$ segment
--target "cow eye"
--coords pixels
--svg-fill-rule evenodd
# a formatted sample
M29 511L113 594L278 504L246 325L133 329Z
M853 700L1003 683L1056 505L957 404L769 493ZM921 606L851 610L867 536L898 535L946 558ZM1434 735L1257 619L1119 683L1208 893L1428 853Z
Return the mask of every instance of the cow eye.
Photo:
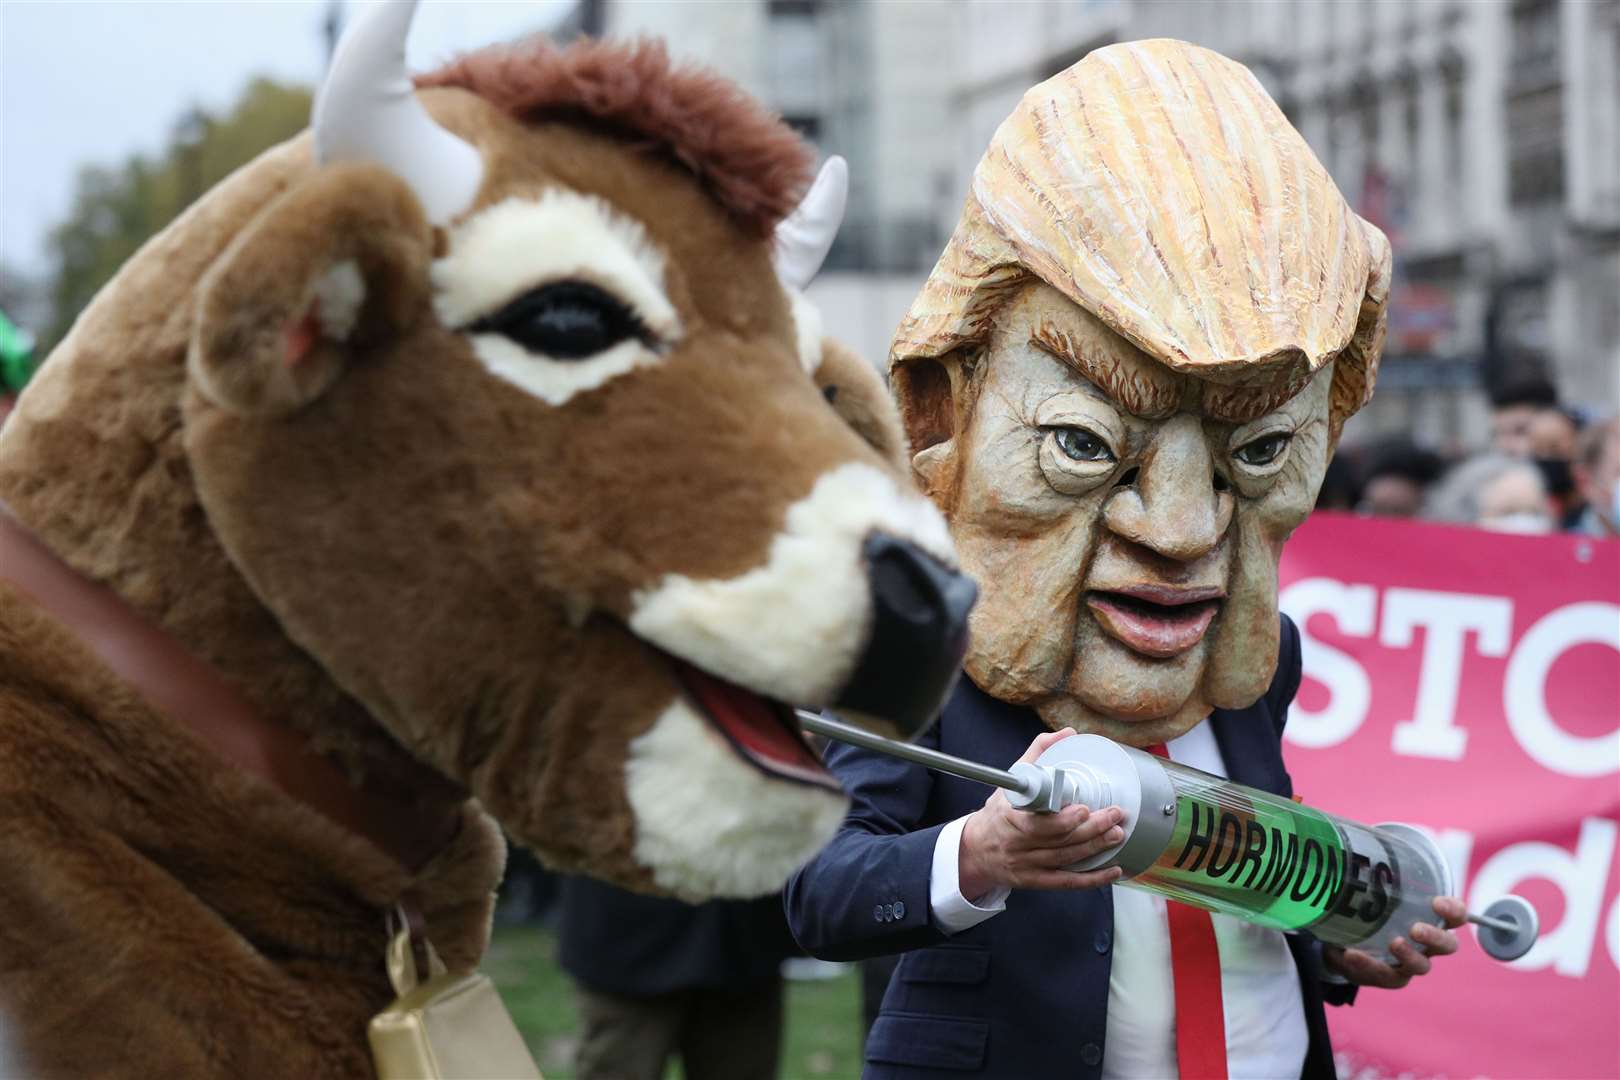
M1261 467L1274 463L1287 447L1291 437L1288 433L1273 433L1254 440L1238 448L1234 453L1234 457L1240 462L1251 467Z
M556 360L577 360L594 356L629 338L646 339L647 333L641 321L627 305L599 287L582 281L562 281L540 286L521 295L496 312L481 318L466 329L473 333L498 333L527 350Z

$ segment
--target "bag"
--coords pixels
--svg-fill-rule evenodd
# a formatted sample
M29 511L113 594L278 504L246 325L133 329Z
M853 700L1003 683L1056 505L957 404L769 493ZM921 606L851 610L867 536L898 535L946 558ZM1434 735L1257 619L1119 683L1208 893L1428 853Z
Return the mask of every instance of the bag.
M542 1080L541 1075L489 977L476 973L450 974L429 941L415 934L402 911L386 951L387 970L398 998L370 1022L368 1033L378 1080ZM422 978L413 944L422 946L426 957L426 979Z

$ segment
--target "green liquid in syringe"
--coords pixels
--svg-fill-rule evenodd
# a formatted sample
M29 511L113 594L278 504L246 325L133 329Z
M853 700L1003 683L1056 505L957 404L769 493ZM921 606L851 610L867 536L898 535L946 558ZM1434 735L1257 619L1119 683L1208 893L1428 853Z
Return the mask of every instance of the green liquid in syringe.
M1147 887L1174 898L1187 900L1279 930L1307 929L1330 915L1344 882L1347 853L1339 832L1324 814L1303 806L1250 791L1234 798L1228 783L1201 773L1199 781L1187 776L1175 776L1177 822L1171 839L1154 865L1127 884Z

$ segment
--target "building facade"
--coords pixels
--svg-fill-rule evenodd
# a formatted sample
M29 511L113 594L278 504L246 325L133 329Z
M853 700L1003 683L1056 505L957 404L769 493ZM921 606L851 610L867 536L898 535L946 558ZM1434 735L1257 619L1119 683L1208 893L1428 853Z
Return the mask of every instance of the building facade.
M851 211L817 294L832 326L877 362L886 351L887 338L950 233L982 148L1024 91L1104 44L1167 35L1201 43L1248 65L1307 139L1353 205L1390 235L1396 251L1389 340L1379 396L1346 436L1353 440L1402 431L1446 449L1479 446L1486 436L1488 387L1533 369L1549 376L1568 402L1600 415L1620 408L1620 0L1420 0L1350 3L1333 0L1077 0L1061 3L984 0L739 0L715 3L599 0L606 33L663 35L678 55L712 65L769 102L824 150L850 159Z

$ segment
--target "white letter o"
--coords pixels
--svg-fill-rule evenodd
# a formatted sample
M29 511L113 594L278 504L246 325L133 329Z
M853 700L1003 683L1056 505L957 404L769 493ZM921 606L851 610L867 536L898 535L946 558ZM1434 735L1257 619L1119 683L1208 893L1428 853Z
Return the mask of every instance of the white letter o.
M1575 603L1555 610L1536 622L1518 643L1510 658L1503 687L1503 704L1509 727L1524 752L1544 767L1570 777L1596 777L1620 770L1620 728L1606 735L1587 737L1573 736L1559 727L1546 706L1545 681L1553 662L1573 645L1592 643L1608 645L1620 653L1620 606L1601 602Z

